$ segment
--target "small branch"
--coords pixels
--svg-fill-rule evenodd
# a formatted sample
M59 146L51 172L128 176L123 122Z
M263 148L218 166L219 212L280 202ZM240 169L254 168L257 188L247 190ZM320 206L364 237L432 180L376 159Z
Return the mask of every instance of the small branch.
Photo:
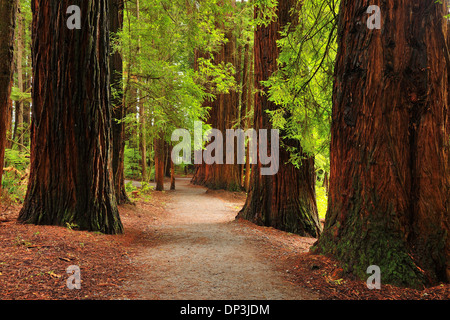
M24 145L10 138L7 138L8 141L13 143L23 148L29 153L30 153L30 149Z

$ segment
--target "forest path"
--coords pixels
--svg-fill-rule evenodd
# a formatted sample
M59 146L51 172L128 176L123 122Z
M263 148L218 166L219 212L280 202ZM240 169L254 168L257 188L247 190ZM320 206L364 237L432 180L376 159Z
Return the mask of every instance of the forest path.
M128 289L137 293L137 299L188 300L235 300L239 299L288 300L317 299L316 295L288 280L284 270L277 269L274 262L267 258L268 244L277 242L279 239L271 239L272 233L267 234L234 219L242 205L242 201L232 201L217 197L214 192L210 192L205 188L191 185L188 178L178 178L175 191L168 192L169 198L166 208L167 213L158 219L158 225L148 226L149 232L156 235L156 239L148 240L134 261L147 272L137 275L136 279L127 284ZM313 239L304 238L299 250L304 251L311 245Z

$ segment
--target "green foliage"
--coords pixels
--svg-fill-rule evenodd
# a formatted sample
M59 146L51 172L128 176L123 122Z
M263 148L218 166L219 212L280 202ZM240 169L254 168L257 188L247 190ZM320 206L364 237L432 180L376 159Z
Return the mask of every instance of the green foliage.
M137 148L133 148L129 147L128 141L125 145L124 156L124 174L126 178L131 179L141 179L140 158L139 149Z
M310 155L320 156L320 166L328 168L330 134L334 60L336 51L336 6L333 0L315 0L313 1L302 1L295 26L288 26L281 32L282 38L278 43L280 50L278 63L279 69L270 79L262 83L269 88L269 99L281 106L277 111L269 112L274 127L281 129L286 137L296 139L300 141L303 151ZM291 150L291 161L295 164L299 164L302 156L295 153L299 150Z
M278 4L278 0L254 0L253 3L254 7L257 9L256 12L257 14L253 22L254 25L267 25L271 22L277 19L276 9Z
M126 183L125 186L126 192L129 194L133 194L131 193L134 193L132 192L137 190L137 187L134 186L132 181L130 181Z
M3 172L2 185L2 189L6 191L6 194L10 201L17 203L23 202L27 189L27 171L29 164L29 154L20 152L16 150L10 149L5 149L5 168L11 168L11 170Z
M66 222L66 228L70 230L76 230L80 227L75 223L70 222Z
M7 172L3 174L2 183L2 190L6 191L7 198L11 201L15 203L22 203L25 197L27 188L26 184L22 182L18 176L13 172Z
M152 144L156 137L163 137L166 141L170 141L172 131L182 127L192 131L194 120L205 120L209 110L201 105L206 100L214 100L216 95L237 88L234 79L235 68L230 64L217 65L212 63L214 54L221 46L225 40L223 27L233 24L228 13L236 9L229 3L223 4L217 0L208 0L199 2L180 0L171 1L163 0L142 0L138 2L125 2L124 21L124 28L112 36L113 49L123 57L123 92L114 88L113 95L123 94L127 112L125 123L128 139L125 151L125 174L127 178L140 179L139 135L145 135L147 146L147 159L150 159L150 179L154 174L153 163L154 155ZM201 59L195 60L196 53L201 53ZM145 125L138 125L143 116Z
M19 88L15 87L12 87L11 93L11 97L10 95L12 101L21 102L31 102L31 95L29 91L31 90L31 88L26 91L27 92L22 92Z
M236 85L235 80L233 76L236 71L234 67L231 63L226 64L222 62L223 63L217 64L213 63L212 59L198 58L199 69L197 75L197 82L203 85L204 88L210 93L209 97L214 97L213 93L215 94L228 93L232 90L236 90Z
M151 199L151 193L154 189L153 185L152 187L148 182L141 182L141 186L140 187L136 187L131 180L125 184L125 187L127 194L131 195L132 198L135 198L139 197L141 201L147 201Z
M27 153L23 153L17 150L11 149L6 149L5 152L5 167L13 167L19 171L23 171L27 169L29 165L30 161L30 159L29 161L30 155Z

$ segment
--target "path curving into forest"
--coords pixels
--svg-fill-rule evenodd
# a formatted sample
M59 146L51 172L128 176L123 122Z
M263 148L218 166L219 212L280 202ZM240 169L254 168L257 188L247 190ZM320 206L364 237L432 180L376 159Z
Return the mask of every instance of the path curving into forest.
M316 295L287 280L286 275L264 254L270 237L234 219L242 203L238 203L218 197L212 192L208 192L206 188L191 185L188 178L177 179L177 190L168 192L170 201L167 205L167 212L160 220L157 226L148 226L157 236L157 241L150 241L142 247L134 262L146 271L127 284L127 289L137 293L137 299L188 300L235 300L239 299L288 300L317 299ZM307 239L304 250L311 244Z

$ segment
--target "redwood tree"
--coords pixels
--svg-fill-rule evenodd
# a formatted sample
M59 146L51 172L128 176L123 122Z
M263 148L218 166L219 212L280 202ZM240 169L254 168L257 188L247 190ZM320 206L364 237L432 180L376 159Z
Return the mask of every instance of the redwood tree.
M212 113L212 127L221 131L224 139L226 139L226 130L232 128L234 124L239 118L239 108L238 93L234 88L228 93L220 94L217 99L214 111ZM236 191L241 189L241 176L240 167L236 162L236 158L234 164L227 164L225 151L223 154L223 164L212 164L209 173L210 175L206 177L206 186L213 189L223 189ZM230 63L238 69L236 54L236 37L230 29L226 34L227 41L224 45L216 58L218 63ZM236 79L237 74L233 75ZM237 150L236 144L234 150Z
M123 92L123 61L120 53L116 51L111 56L110 61L111 85L114 90L112 102L112 131L113 141L112 148L113 152L112 161L112 167L114 179L114 184L115 196L118 204L127 203L132 203L125 190L124 165L125 131L125 122L121 121L126 117L126 110ZM123 0L112 0L110 3L109 17L110 25L110 32L115 33L119 32L123 26L123 13L124 5Z
M157 133L156 134L154 138L155 161L155 179L156 185L155 190L158 191L163 191L164 189L164 147L165 143L164 138L164 133L165 132L161 131Z
M381 30L367 28L367 1L341 2L339 21L339 35L333 99L329 203L324 231L316 246L316 251L332 255L342 262L345 270L367 278L366 269L371 265L379 265L382 281L401 285L416 286L426 283L449 280L449 157L448 80L449 74L448 23L444 16L447 12L447 5L427 0L377 0L370 3L381 7Z
M11 115L11 102L10 98L12 81L14 56L13 51L14 41L15 19L17 8L17 0L3 0L0 4L0 194L4 161L4 155L6 144L6 135L8 130L9 118Z
M31 165L28 189L23 208L20 213L19 220L28 223L58 225L72 224L83 230L99 231L105 233L121 233L123 228L120 219L114 194L111 164L111 128L109 54L108 0L89 1L79 0L33 0L32 4L33 16L32 32L33 68L33 109L31 155ZM73 4L81 9L81 29L69 29L66 24L67 8Z
M246 219L258 224L272 227L306 236L318 237L321 229L318 216L315 194L315 182L314 159L306 156L299 168L289 162L291 153L281 146L279 153L279 171L274 175L261 175L261 166L258 153L258 160L257 164L252 165L250 190L244 208L239 212L238 217ZM284 0L278 2L277 13L277 19L266 25L259 25L255 32L254 56L255 62L255 85L259 92L255 94L254 111L254 126L255 130L272 128L267 111L272 111L278 108L276 104L268 99L268 88L262 85L260 81L267 81L272 74L278 69L277 61L279 54L277 42L281 37L280 33L289 23L294 22L293 15L296 10L295 6L298 1L292 0ZM301 147L298 140L284 139L282 144L301 151ZM259 8L255 8L255 17L257 17ZM272 145L269 140L268 149ZM285 136L282 132L279 136Z
M16 16L17 24L16 40L15 57L15 64L16 66L15 71L17 75L17 87L21 90L25 90L24 87L23 61L24 53L24 29L25 19L23 14L21 11L20 4L18 4L17 17ZM24 111L24 101L20 100L16 101L15 110L15 122L14 126L13 139L18 142L19 150L23 150L23 127L24 123L23 119Z
M214 163L210 164L203 163L196 165L196 170L191 183L202 185L212 189L241 190L241 181L240 166L237 164L226 164L225 153L223 154L223 164ZM232 129L234 123L239 120L238 98L238 94L236 90L232 89L229 93L219 93L214 101L206 101L204 104L205 107L211 107L207 122L213 128L219 130L225 139L227 129ZM222 46L221 50L215 54L215 63L230 63L235 65L235 39L230 31L227 35L228 42Z
M223 164L214 163L210 164L203 163L196 165L196 170L192 179L192 183L202 185L212 189L223 189L236 191L242 189L240 165L235 162L234 164L226 164L226 155L224 151L223 156ZM211 127L220 131L225 139L227 129L232 129L234 124L239 121L239 97L236 89L232 88L226 93L218 93L213 101L205 101L203 107L210 107L209 116L207 122ZM220 27L224 31L226 40L222 45L218 51L214 53L214 63L217 65L223 64L225 65L229 64L235 67L236 71L239 67L236 51L236 44L237 40L233 28L222 23ZM195 53L195 65L198 66L198 59L204 56L197 50ZM235 2L230 0L231 8L235 8ZM237 81L239 71L232 75Z

